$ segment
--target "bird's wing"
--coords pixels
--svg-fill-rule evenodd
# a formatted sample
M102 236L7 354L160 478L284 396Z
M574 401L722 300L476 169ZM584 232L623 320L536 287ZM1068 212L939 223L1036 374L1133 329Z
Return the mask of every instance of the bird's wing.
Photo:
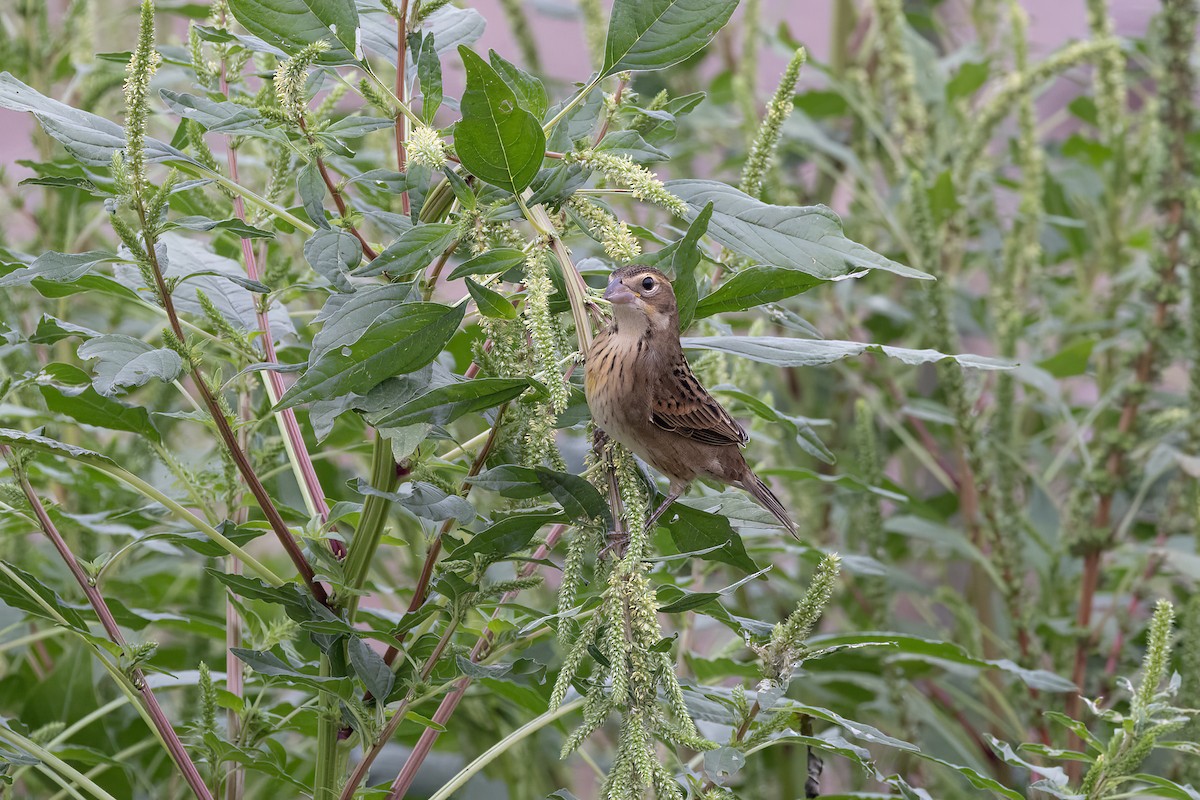
M664 371L654 386L651 407L651 420L656 426L706 444L743 446L748 440L746 432L702 386L681 354L671 368Z

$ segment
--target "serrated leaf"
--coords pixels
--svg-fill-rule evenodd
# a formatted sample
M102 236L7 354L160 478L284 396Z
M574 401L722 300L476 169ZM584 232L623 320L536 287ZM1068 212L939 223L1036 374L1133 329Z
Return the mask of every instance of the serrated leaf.
M745 310L794 296L825 282L809 274L798 270L769 266L754 266L737 273L712 293L699 302L696 308L696 318L702 318L721 313Z
M1016 365L1001 359L968 354L946 354L931 350L919 350L874 344L834 340L796 339L783 337L732 336L684 337L681 345L686 349L718 351L781 367L798 367L823 365L867 352L883 354L911 365L915 365L951 359L965 367L987 370L1011 369Z
M845 237L839 216L825 206L778 206L764 203L724 183L708 180L674 180L667 183L667 188L690 206L689 219L694 219L710 201L715 208L707 232L709 236L727 247L759 264L796 269L824 280L840 280L870 269L888 271L907 278L932 279L928 274L893 261Z
M465 282L469 293L473 299L481 315L491 318L512 320L517 318L517 309L510 301L501 294L472 280L468 277Z
M362 257L362 248L358 239L347 231L330 229L318 229L304 244L304 254L306 259L316 272L327 280L339 291L348 292L353 291L354 287L347 277L358 265Z
M86 462L93 462L109 464L115 463L108 457L84 448L68 444L34 433L29 433L12 429L0 428L0 443L7 444L15 448L27 448Z
M468 480L474 486L497 492L503 496L516 499L526 499L548 494L553 497L573 519L600 519L611 528L611 513L606 501L597 489L583 477L542 467L530 467L508 464L491 468Z
M362 394L389 378L415 371L433 361L457 329L465 313L465 304L449 307L433 303L407 303L394 306L376 317L352 342L314 351L309 367L279 401L278 408L287 408L299 404L351 393Z
M545 153L545 139L539 119L520 106L514 92L489 64L467 47L463 46L458 48L466 69L467 81L461 104L463 119L455 126L455 150L464 167L481 180L517 195L527 188L539 171Z
M419 423L445 425L469 413L473 413L497 406L517 397L531 386L527 378L477 378L439 387L412 399L391 411L372 417L372 423L378 427L402 427Z
M613 5L606 41L604 65L601 71L603 78L625 70L659 70L682 61L703 48L727 22L738 4L738 0L616 0Z
M369 646L363 639L356 637L349 637L347 644L350 662L356 674L370 693L381 701L385 701L390 694L395 681L395 675L382 656Z
M456 267L449 275L449 280L454 280L468 276L481 275L502 274L524 263L526 259L526 255L522 250L514 248L494 248L472 258Z
M358 276L376 276L386 271L396 277L402 277L425 268L457 239L457 226L446 223L426 223L413 226L374 259L354 272Z
M78 354L81 359L98 361L93 367L95 388L103 395L112 395L119 391L141 386L155 379L170 382L182 372L183 362L177 352L164 348L157 348L139 339L121 334L108 334L88 340L79 346Z

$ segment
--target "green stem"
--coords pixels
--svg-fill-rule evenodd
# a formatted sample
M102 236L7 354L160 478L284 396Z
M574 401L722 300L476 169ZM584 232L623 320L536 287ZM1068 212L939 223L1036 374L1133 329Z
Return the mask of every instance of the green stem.
M506 736L470 763L453 778L439 789L429 800L447 800L472 777L516 744L553 722L580 708L586 701L581 697L569 703L563 704L553 711L546 712L527 723Z
M33 741L5 727L0 726L0 741L5 743L37 759L64 777L69 778L78 786L85 788L95 797L104 800L117 800L113 796L104 790L88 777Z
M101 462L84 461L88 466L103 472L123 482L164 506L186 522L190 523L229 553L240 560L262 578L273 586L281 586L286 582L264 565L214 528L155 487L134 474L114 465Z
M543 132L549 134L560 121L583 101L590 92L597 87L603 78L602 74L598 76L579 91L554 117L543 126Z
M306 235L312 235L316 230L315 226L300 219L283 208L275 204L248 188L220 174L192 162L177 162L173 164L182 172L211 180L220 186L240 196L246 200L291 225Z
M328 692L321 692L318 720L317 756L314 783L313 800L335 800L337 795L338 769L338 734L340 726L340 705L336 696ZM322 655L320 661L320 675L325 678L333 674L328 656Z
M391 503L387 498L376 495L368 495L364 503L362 514L343 567L346 585L356 590L362 587L369 572L371 562L382 537ZM395 492L400 482L399 469L392 457L390 440L377 431L372 454L371 486L381 492ZM346 600L347 621L352 623L355 617L359 599L358 593L351 593Z

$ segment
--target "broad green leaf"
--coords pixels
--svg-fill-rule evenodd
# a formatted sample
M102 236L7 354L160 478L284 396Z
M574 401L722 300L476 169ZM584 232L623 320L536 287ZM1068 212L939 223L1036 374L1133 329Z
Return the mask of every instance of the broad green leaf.
M351 343L327 349L310 359L310 366L280 400L277 407L281 409L316 400L352 393L362 394L391 377L412 372L433 361L457 329L465 313L465 304L449 307L433 303L410 303L396 306L380 315Z
M370 693L381 701L385 701L390 694L395 681L395 674L380 654L370 647L366 641L357 637L349 637L347 644L350 662L356 674Z
M324 321L324 328L314 336L310 361L329 351L356 342L369 327L378 320L385 320L407 302L411 294L412 286L405 284L387 284L377 286L365 287L349 295L333 295L326 303L317 321Z
M935 664L939 661L986 669L998 669L1015 676L1031 688L1049 692L1076 692L1076 686L1069 680L1046 670L1025 668L1007 659L985 659L972 656L955 643L929 639L888 632L871 632L865 633L820 635L812 637L807 644L814 650L837 645L846 645L861 642L887 642L892 646L883 650L884 657L891 661L916 660Z
M41 435L12 429L0 428L0 442L15 448L25 448L82 461L109 464L115 463L108 457L84 448L64 443Z
M292 666L271 652L241 648L230 648L230 652L260 675L279 679L286 683L304 687L321 692L330 692L341 697L350 697L353 690L350 682L346 677L323 676L313 672L305 672Z
M604 64L601 71L603 78L625 70L658 70L682 61L704 47L727 22L738 4L738 0L616 0L613 5L606 42Z
M215 101L208 98L187 93L177 92L165 88L160 90L160 95L170 108L179 116L197 123L209 132L259 138L283 144L288 141L283 131L264 118L253 108L229 101Z
M315 159L305 164L297 173L297 190L300 196L305 213L313 224L320 228L329 229L330 225L323 206L326 189Z
M609 132L595 148L596 151L609 153L615 155L628 155L636 162L642 163L664 161L669 159L669 154L646 142L636 130L627 130Z
M710 202L715 208L707 230L709 236L732 250L760 264L796 269L823 280L834 280L858 276L863 270L874 269L888 271L907 278L933 279L925 273L893 261L845 237L839 217L825 206L777 206L761 202L724 183L708 180L676 180L667 182L667 188L690 206L689 219L693 219Z
M467 414L491 408L516 398L531 386L527 378L477 378L439 387L419 396L384 414L372 417L372 423L378 427L402 427L422 422L437 425L445 425Z
M349 292L355 288L346 275L357 267L362 257L362 249L358 238L343 230L319 229L304 244L304 254L306 259L316 272L327 280L339 291Z
M72 156L87 166L111 167L113 155L126 149L124 129L118 124L92 113L80 110L46 97L6 72L0 75L0 109L34 113L45 131L63 145ZM183 152L161 141L147 137L145 141L146 157L153 162L172 162L200 166Z
M779 301L804 292L824 282L807 273L798 270L769 266L755 266L738 272L715 291L701 300L696 308L696 317L703 318L719 313L745 310L769 303Z
M486 317L510 320L517 319L517 308L503 295L468 278L465 282L469 293L475 302L480 314Z
M88 627L82 615L52 589L45 585L34 576L7 562L6 567L14 573L18 579L40 598L41 602L33 598L12 578L4 572L0 571L0 602L13 609L19 609L40 618L55 620L43 607L42 603L50 606L76 630L87 631Z
M455 150L465 168L481 180L516 194L520 193L535 179L544 158L545 140L539 119L521 107L514 92L489 64L467 47L463 46L458 48L466 69L467 81L461 104L463 119L455 126Z
M693 320L698 300L696 270L702 258L700 243L707 230L713 211L711 202L692 220L684 236L675 244L670 258L679 315L680 331L686 330Z
M78 355L83 360L96 360L93 370L95 387L102 395L111 395L123 390L141 386L155 379L170 382L182 372L183 364L181 357L175 351L164 348L157 348L139 339L121 334L108 334L88 340L79 346Z
M321 62L329 64L351 64L361 58L359 19L354 0L230 0L229 7L233 15L244 28L267 43L278 47L289 55L294 55L313 42L324 40L331 42L332 48L321 57Z
M684 349L707 350L727 353L763 363L784 367L799 367L823 365L866 352L883 354L911 365L916 365L952 359L964 367L986 370L1012 369L1015 365L1001 359L968 354L946 354L931 350L918 350L874 344L832 340L800 339L764 336L714 336L710 337L686 337L681 341Z
M478 554L498 558L502 558L526 548L540 528L547 524L564 521L563 515L557 511L528 511L516 513L496 523L474 535L469 541L455 550L448 556L447 561L463 560L469 556Z
M486 22L482 15L473 8L460 8L447 4L428 15L421 23L421 31L434 39L434 48L439 57L454 52L458 46L475 42L485 30ZM397 60L397 24L395 19L378 5L363 4L359 7L363 46L366 50L383 55L394 68ZM408 50L408 74L413 74L413 50Z
M72 336L78 336L85 340L101 335L98 331L59 319L47 314L43 314L40 319L33 335L29 337L29 341L34 344L52 344Z
M354 272L358 276L375 276L385 272L396 277L402 277L425 268L454 242L458 234L457 226L446 223L427 223L413 226L374 259Z
M420 518L440 522L450 519L454 519L462 523L469 523L475 519L477 513L471 503L461 496L447 493L432 484L418 481L403 484L396 492L384 492L373 487L360 478L357 484L357 489L361 494L378 496L399 504Z
M207 231L214 230L231 232L244 239L274 238L275 233L257 228L235 217L221 220L215 220L201 216L189 216L170 220L164 227L168 230L179 228L195 231Z
M522 250L514 248L496 248L487 251L464 262L455 268L449 275L449 279L453 280L472 275L481 275L502 274L524 263L526 259L526 255Z
M442 73L439 55L435 45L435 36L422 32L413 32L408 35L408 51L415 66L422 96L421 118L428 124L432 124L443 97Z
M750 573L757 572L760 568L748 555L740 537L725 517L696 509L676 502L664 514L658 524L667 528L676 547L682 552L707 550L702 559L728 564Z
M142 407L129 406L100 394L91 386L90 377L86 372L70 365L60 364L55 366L75 371L85 384L81 386L75 380L63 386L43 383L37 385L49 410L69 417L82 424L102 427L107 429L137 433L157 443L161 441L161 436L153 424L148 411Z
M489 50L489 59L490 65L516 96L519 105L540 121L545 115L549 104L547 92L541 81L505 59L493 50Z
M98 264L120 260L117 256L101 251L93 251L77 254L69 254L50 251L42 254L27 266L20 265L0 277L0 288L27 285L36 279L65 283L70 283L78 280L88 273Z
M491 468L468 480L472 485L496 492L505 497L517 499L527 499L549 494L575 519L600 519L611 527L611 514L605 499L593 485L581 476L540 467L528 467L508 464Z

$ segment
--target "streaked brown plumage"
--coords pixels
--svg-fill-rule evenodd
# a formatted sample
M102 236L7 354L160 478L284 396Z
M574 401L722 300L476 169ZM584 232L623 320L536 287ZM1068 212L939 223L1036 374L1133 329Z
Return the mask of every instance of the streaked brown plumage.
M670 480L668 499L653 513L646 524L651 525L697 478L708 478L745 489L795 536L796 528L781 503L745 462L741 450L748 438L745 431L696 379L683 353L679 338L677 304L669 279L658 270L642 266L628 266L614 272L604 296L613 304L613 323L595 339L586 358L585 391L595 422L609 436L632 451Z

